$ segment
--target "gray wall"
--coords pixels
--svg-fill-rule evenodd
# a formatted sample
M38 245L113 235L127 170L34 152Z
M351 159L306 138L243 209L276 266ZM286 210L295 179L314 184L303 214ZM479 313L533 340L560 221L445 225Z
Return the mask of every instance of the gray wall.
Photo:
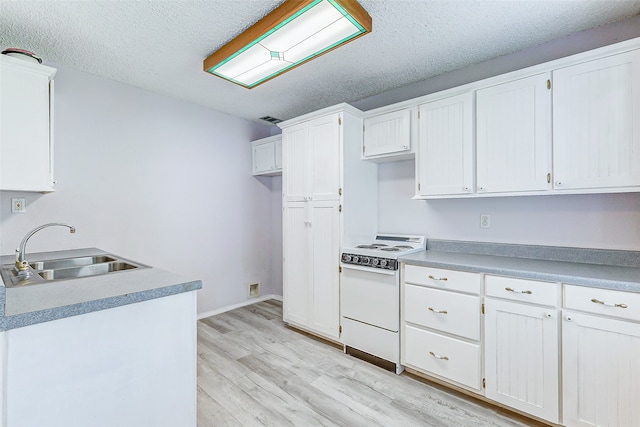
M80 72L59 67L55 82L55 174L58 182L56 193L46 194L0 192L0 254L11 254L26 232L43 223L58 221L73 223L78 231L74 236L61 228L46 229L32 237L27 246L28 252L87 247L97 247L134 260L203 280L203 289L198 292L198 312L203 313L246 301L248 283L261 282L262 294L281 293L281 282L271 283L271 252L264 249L272 246L272 188L251 176L251 140L269 136L271 128L188 103ZM26 214L10 214L10 197L26 197Z

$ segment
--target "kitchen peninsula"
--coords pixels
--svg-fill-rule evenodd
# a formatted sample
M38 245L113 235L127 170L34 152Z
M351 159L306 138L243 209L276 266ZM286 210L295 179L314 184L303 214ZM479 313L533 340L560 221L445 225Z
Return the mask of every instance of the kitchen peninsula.
M87 277L53 280L27 286L0 286L0 338L2 342L3 388L2 410L4 426L114 426L159 426L196 425L196 291L202 287L201 280L192 280L155 268L141 265L134 269ZM29 259L42 261L91 256L108 256L106 252L94 248L65 251L29 254ZM13 262L13 256L3 256L0 261L3 266Z

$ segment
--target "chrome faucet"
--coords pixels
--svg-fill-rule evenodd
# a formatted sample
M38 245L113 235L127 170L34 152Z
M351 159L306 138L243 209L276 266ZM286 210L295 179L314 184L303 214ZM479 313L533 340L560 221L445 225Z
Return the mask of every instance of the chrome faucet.
M37 232L45 228L53 226L62 226L70 228L70 233L75 233L76 230L74 226L62 223L48 223L35 228L26 234L22 240L19 246L16 250L16 256L15 269L20 277L28 277L32 275L28 263L25 259L25 250L26 244L30 237Z

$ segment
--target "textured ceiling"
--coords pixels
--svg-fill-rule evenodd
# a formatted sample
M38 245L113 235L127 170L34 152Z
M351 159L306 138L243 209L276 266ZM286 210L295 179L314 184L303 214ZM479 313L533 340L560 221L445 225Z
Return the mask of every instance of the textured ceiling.
M266 115L287 119L341 102L352 102L459 68L530 47L576 32L619 20L640 13L640 1L566 0L513 0L509 1L461 0L436 1L426 0L359 0L374 20L372 33L251 90L234 85L202 71L202 60L278 5L282 0L135 1L0 1L0 48L15 47L31 50L43 58L45 63L69 67L163 94L179 98L251 120Z

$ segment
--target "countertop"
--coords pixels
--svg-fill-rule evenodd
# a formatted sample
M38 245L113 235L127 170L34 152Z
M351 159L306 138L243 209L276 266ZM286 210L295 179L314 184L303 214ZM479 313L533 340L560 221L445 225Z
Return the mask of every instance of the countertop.
M451 242L447 241L428 241L427 250L400 257L398 260L406 264L512 277L618 290L632 292L640 292L640 265L635 265L638 256L638 252L628 251L598 250L571 248L550 248L545 251L545 247L538 246L488 244L482 247L480 243ZM557 260L535 258L536 254L543 254L553 252ZM510 252L517 254L517 256L506 256ZM496 250L486 249L494 245ZM480 247L485 253L477 253Z
M18 287L10 287L0 286L0 330L6 330L116 307L162 297L200 289L202 285L201 281L187 278L180 275L152 267L147 267L102 275L64 280L60 280ZM96 248L27 254L27 259L48 260L74 257L111 254ZM13 256L1 256L0 264L11 264L16 260Z

